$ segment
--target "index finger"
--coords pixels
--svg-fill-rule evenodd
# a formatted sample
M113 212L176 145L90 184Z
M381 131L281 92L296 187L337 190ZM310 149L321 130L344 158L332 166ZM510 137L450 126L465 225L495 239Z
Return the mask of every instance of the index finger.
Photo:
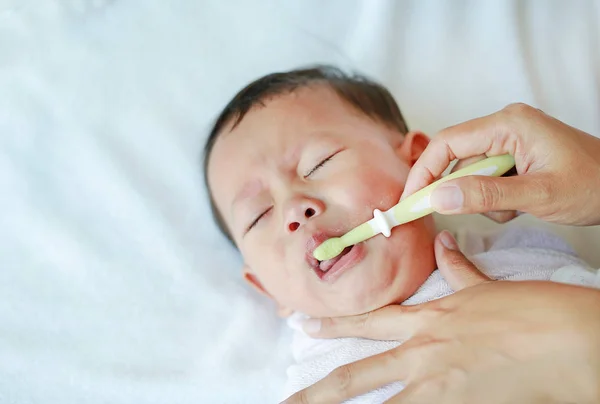
M501 119L502 111L490 115L472 120L444 129L435 136L410 170L401 199L405 198L420 189L430 184L439 178L453 160L462 159L479 155L497 155L509 153L514 156L516 143L508 141L511 134L507 127Z
M336 368L324 378L312 385L294 394L285 400L282 404L336 404L373 390L393 382L406 378L409 368L406 363L409 358L400 347Z
M358 337L376 340L401 340L406 339L413 335L420 326L424 320L424 316L419 312L419 306L410 306L390 305L374 311L360 315L354 316L313 319L308 320L305 324L304 330L313 337L320 338ZM306 327L307 322L312 326Z

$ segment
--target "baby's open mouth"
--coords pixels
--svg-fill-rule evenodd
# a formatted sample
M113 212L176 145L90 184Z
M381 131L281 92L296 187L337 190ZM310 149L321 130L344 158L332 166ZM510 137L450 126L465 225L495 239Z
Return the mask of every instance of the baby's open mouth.
M321 261L320 260L318 265L320 270L324 272L326 272L330 270L339 260L351 250L354 246L349 246L344 249L339 255L333 258L328 260Z
M367 250L363 242L347 247L337 256L331 259L320 261L315 258L313 254L315 249L329 238L338 236L337 234L320 232L313 235L307 242L305 260L316 276L322 281L329 283L335 282L339 277L362 261L367 254Z

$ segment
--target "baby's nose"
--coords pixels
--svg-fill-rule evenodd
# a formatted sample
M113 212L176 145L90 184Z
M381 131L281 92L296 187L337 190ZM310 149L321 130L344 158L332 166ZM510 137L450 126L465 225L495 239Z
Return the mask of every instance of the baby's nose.
M286 226L288 232L294 232L311 219L321 214L324 210L323 205L320 201L307 199L305 200L297 201L290 206L286 216Z

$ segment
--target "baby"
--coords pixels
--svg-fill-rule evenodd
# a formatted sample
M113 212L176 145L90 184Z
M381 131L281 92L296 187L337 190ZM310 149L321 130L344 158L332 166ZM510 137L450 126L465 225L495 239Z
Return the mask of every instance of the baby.
M249 84L234 97L219 116L210 134L205 150L204 172L214 215L221 230L240 251L244 259L243 277L256 290L273 299L296 333L292 348L296 363L288 369L287 395L314 383L338 366L396 347L400 342L375 341L352 338L329 340L313 340L301 331L300 320L307 317L343 316L364 313L394 303L415 304L441 297L453 292L437 272L433 250L434 224L431 216L394 228L390 238L378 236L349 248L332 260L319 262L311 255L315 248L326 239L340 235L371 218L374 209L386 210L400 199L409 170L429 143L428 137L419 131L409 131L401 113L391 94L382 86L362 76L348 75L333 67L319 66L265 76ZM586 267L560 239L540 232L512 230L499 235L487 236L466 234L459 240L475 263L490 276L497 279L554 279L586 284ZM350 401L373 403L383 402L401 390L403 384L395 383Z

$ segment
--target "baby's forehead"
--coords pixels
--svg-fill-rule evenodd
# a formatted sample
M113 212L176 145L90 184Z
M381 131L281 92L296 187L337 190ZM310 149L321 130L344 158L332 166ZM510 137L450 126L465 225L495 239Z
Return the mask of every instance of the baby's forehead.
M230 155L236 152L248 152L260 149L267 153L271 152L275 156L288 146L303 142L319 129L335 126L355 118L356 113L331 90L319 86L315 88L304 88L271 98L249 110L238 122L232 120L223 130L215 143L213 153L216 158L218 154L225 154Z
M322 84L318 85L314 84L281 94L269 97L252 107L239 121L237 125L229 128L230 133L234 132L239 126L254 127L280 125L280 129L300 129L300 127L317 124L357 115L356 111L329 86ZM290 127L293 123L298 124L295 128Z

